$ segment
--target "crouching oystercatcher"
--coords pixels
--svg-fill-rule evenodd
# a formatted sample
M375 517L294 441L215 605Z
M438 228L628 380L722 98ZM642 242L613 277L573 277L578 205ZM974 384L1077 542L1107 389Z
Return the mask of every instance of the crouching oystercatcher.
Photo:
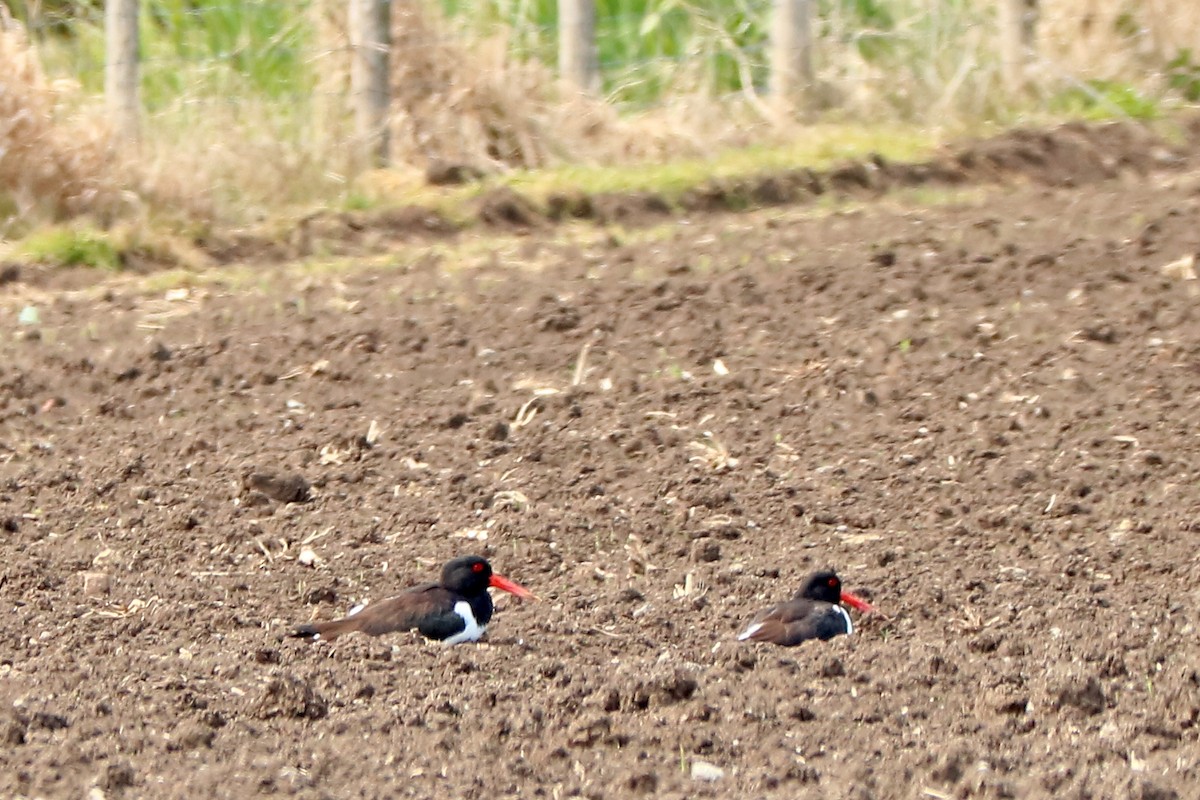
M484 633L495 609L487 587L494 587L523 598L538 599L532 592L493 571L489 562L478 556L461 556L444 564L440 583L426 583L408 589L400 594L352 612L344 618L333 621L299 625L291 632L290 636L312 640L331 640L346 633L359 632L375 636L392 632L415 629L428 638L452 644L478 640Z
M874 607L862 599L842 589L841 579L832 571L819 571L808 576L801 588L792 599L761 611L737 637L739 641L749 640L767 642L790 647L811 639L828 640L836 636L852 634L854 629L850 615L841 603L846 604L864 613L874 611Z

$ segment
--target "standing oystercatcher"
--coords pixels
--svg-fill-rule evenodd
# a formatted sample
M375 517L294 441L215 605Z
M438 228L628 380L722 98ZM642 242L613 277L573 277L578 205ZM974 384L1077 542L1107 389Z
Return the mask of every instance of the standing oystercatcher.
M428 638L452 644L477 640L483 635L495 609L487 587L494 587L523 598L537 599L530 591L493 571L489 563L480 556L461 556L446 563L442 571L441 583L426 583L408 589L400 594L358 610L339 620L299 625L289 635L310 640L332 640L338 636L356 631L375 636L396 631L415 629Z
M836 636L852 634L854 629L851 617L841 603L845 603L862 612L876 611L871 605L862 599L843 590L840 578L832 570L816 572L807 577L802 587L792 599L761 611L737 637L739 641L749 640L767 642L790 647L811 639L828 640Z

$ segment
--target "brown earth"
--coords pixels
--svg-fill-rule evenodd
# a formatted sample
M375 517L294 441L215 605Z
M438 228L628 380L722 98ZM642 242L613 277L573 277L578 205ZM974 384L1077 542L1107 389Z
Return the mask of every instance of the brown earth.
M742 210L809 203L822 199L874 198L899 189L1028 181L1051 186L1076 186L1114 178L1124 171L1142 172L1179 166L1187 147L1200 147L1200 115L1181 119L1174 127L1187 146L1173 145L1143 126L1131 122L1067 123L1051 129L1018 129L990 139L951 144L922 163L893 163L875 155L818 172L804 167L779 172L709 180L673 198L649 191L588 194L580 191L551 193L543 205L505 185L482 192L471 208L461 209L460 220L452 221L437 211L419 207L400 207L380 211L316 213L304 219L284 242L250 235L232 238L216 235L195 244L219 263L243 259L250 253L264 260L299 259L315 252L359 254L415 237L438 239L469 226L521 231L536 230L555 222L582 220L627 226L655 225L678 211L690 212ZM442 184L441 171L430 176L430 184Z
M4 339L0 377L0 795L60 797L443 797L1190 798L1200 784L1200 405L1200 316L1193 260L1200 249L1200 173L1194 152L1177 153L1166 172L1133 142L1127 159L1092 181L1013 182L925 208L899 197L825 213L790 206L740 215L695 213L639 232L569 227L520 236L464 234L436 254L398 249L389 265L326 275L287 267L162 295L124 280L86 288L0 286ZM448 648L403 635L315 645L284 638L289 623L336 614L430 576L448 556L475 550L544 598L539 604L502 597L486 643ZM883 611L852 636L787 650L732 640L755 609L789 595L807 570L829 564ZM1047 175L1070 174L1070 166L1051 159Z

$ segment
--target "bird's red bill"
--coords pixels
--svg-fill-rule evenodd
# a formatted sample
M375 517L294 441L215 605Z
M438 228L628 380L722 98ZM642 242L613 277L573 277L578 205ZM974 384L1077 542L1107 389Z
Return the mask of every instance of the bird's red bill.
M489 586L496 588L522 598L527 599L538 600L537 596L525 588L503 576L498 574L493 574L489 580Z
M850 606L863 613L873 612L877 610L870 604L861 598L846 591L842 591L840 597L840 601Z

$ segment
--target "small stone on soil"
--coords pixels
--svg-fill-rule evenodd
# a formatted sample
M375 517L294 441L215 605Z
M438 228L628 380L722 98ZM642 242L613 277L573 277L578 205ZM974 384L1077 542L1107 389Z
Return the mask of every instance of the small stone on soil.
M692 779L701 781L712 782L718 781L725 777L725 770L718 766L706 761L698 760L693 760L691 764L691 770L690 772Z
M105 595L109 593L111 585L111 578L107 573L99 572L84 572L82 575L82 591L84 595L92 597Z

